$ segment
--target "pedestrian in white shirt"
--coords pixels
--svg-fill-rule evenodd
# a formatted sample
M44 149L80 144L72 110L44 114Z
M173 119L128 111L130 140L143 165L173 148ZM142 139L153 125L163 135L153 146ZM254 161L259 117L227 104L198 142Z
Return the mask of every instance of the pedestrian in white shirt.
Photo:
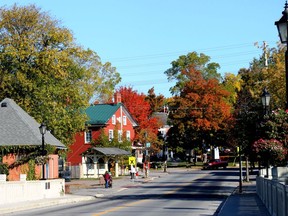
M131 170L130 171L131 175L131 179L135 179L135 176L136 170L134 166L135 165L131 165Z

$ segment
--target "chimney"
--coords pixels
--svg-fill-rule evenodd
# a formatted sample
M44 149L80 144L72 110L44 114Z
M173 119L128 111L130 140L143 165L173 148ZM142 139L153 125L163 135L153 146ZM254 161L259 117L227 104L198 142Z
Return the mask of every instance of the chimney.
M121 103L121 94L119 93L115 93L114 96L114 103L116 104Z

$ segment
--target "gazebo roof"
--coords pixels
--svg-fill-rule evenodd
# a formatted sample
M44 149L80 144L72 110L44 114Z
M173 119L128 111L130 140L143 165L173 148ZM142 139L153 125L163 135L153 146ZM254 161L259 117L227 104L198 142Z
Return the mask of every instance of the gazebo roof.
M130 155L131 153L122 149L121 149L114 147L95 147L90 150L92 150L96 151L101 154L103 155L110 156L117 156L126 155Z

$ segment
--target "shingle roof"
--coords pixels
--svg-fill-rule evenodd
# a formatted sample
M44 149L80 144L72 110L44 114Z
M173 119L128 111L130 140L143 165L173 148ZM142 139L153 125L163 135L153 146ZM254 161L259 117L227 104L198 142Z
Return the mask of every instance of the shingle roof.
M135 121L127 110L123 105L122 103L118 103L116 104L98 104L89 106L85 111L89 119L86 123L92 125L105 125L116 111L122 106L123 110L123 113L129 118L133 125L134 126L138 126L137 122Z
M19 106L12 99L6 98L1 102L0 107L0 145L4 146L19 145L42 145L42 136L39 131L40 124L33 118L29 115ZM45 135L45 143L55 146L59 148L65 148L65 145L63 144L57 139L48 131L47 131Z

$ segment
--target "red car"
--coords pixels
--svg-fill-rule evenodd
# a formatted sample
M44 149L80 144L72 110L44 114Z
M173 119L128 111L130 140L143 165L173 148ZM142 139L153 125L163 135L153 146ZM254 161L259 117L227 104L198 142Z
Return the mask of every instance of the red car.
M228 161L222 161L219 159L214 159L210 160L207 164L206 162L203 166L203 169L218 169L220 167L224 168L225 169L226 169L228 165Z

